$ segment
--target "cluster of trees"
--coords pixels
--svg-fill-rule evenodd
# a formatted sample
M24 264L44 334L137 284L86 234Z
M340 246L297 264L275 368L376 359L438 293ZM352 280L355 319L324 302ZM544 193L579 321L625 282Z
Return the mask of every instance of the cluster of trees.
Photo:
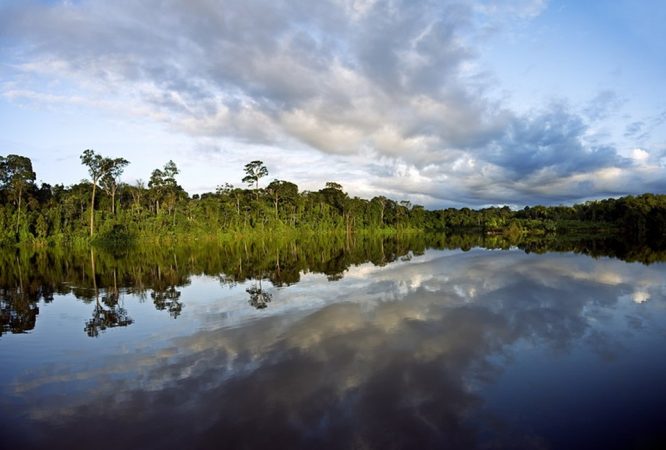
M179 170L173 160L153 171L147 183L126 184L119 179L129 163L126 159L105 157L87 149L81 156L81 161L88 169L89 179L70 186L42 184L38 187L30 158L17 155L0 156L0 243L66 241L91 239L123 240L131 236L141 239L187 234L193 236L213 236L250 231L296 230L353 232L364 229L449 231L474 229L485 234L534 232L545 233L581 227L621 230L640 238L662 237L666 230L666 196L649 194L589 202L572 206L535 206L516 211L506 207L427 210L422 206L378 196L368 200L348 195L337 182L328 182L319 191L300 191L297 185L289 181L276 179L261 186L269 171L262 161L252 161L245 165L243 181L248 187L237 187L227 183L219 186L215 192L189 196L177 182Z
M176 180L179 171L173 160L152 172L147 185L141 181L131 184L121 182L120 177L129 163L126 159L105 157L87 149L81 156L81 161L88 169L89 179L70 186L42 184L38 187L30 158L12 154L0 160L0 243L63 241L98 237L123 239L129 235L144 238L185 233L200 236L207 236L252 230L269 231L278 229L311 230L343 230L349 233L357 229L376 228L403 229L424 227L425 208L381 197L367 200L349 196L338 183L328 182L320 191L300 191L297 185L289 181L275 179L262 187L261 182L270 173L262 161L252 161L245 165L243 181L248 187L236 187L227 183L218 187L215 192L191 196L186 193Z

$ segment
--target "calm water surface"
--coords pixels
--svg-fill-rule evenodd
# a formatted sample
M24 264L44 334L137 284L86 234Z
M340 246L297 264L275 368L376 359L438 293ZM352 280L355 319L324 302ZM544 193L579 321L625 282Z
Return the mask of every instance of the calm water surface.
M0 434L3 448L438 448L650 448L665 442L664 411L666 404L666 264L646 265L571 253L527 254L520 250L393 250L379 259L360 257L332 262L322 254L318 262L289 268L287 250L256 278L240 272L192 269L192 255L174 253L173 261L151 265L142 275L121 261L124 271L94 254L64 263L54 257L4 263L5 285L0 289L3 323L0 339ZM52 270L68 266L49 275L24 274L27 266Z

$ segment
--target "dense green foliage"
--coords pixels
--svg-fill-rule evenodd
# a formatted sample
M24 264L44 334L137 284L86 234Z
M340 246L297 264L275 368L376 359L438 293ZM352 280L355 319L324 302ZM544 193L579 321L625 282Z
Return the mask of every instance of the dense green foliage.
M584 230L621 232L637 240L661 238L666 232L666 196L649 194L589 202L572 206L535 206L515 211L506 206L473 210L468 208L433 210L380 196L368 200L349 196L338 183L329 182L319 191L299 191L298 186L290 181L274 180L260 188L260 179L268 176L268 170L261 161L252 161L245 166L243 180L250 188L246 189L227 184L219 186L216 192L189 196L177 182L178 169L172 161L152 172L147 187L141 182L131 185L118 181L128 161L122 158L106 158L87 149L80 158L88 168L91 180L68 186L43 184L37 187L29 158L13 155L0 158L0 244L30 243L87 242L90 238L111 245L134 239L142 241L171 239L186 236L194 238L221 238L252 234L303 232L342 232L347 234L364 230L395 232L407 230L443 231L476 230L485 234L519 234L529 231L533 234L559 233Z

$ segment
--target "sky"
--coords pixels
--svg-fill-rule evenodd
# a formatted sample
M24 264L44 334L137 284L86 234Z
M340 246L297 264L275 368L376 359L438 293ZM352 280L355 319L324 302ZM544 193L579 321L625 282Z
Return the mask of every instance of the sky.
M303 190L319 190L328 181L338 181L349 194L367 198L382 195L432 208L469 206L563 204L643 192L666 193L666 27L666 2L659 0L629 1L483 0L454 1L360 0L114 0L72 0L66 1L0 0L0 155L18 154L30 157L39 182L72 184L88 177L79 155L88 147L105 156L126 158L131 162L122 178L129 183L148 180L152 171L172 159L180 170L178 181L190 194L209 192L226 183L242 186L243 166L254 159L265 162L271 179L293 180Z

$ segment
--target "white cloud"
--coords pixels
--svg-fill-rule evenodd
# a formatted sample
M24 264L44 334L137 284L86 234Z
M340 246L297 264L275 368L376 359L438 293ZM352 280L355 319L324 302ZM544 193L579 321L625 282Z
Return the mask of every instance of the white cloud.
M632 150L631 154L631 158L635 161L640 164L645 162L649 157L649 153L648 152L644 150L639 148L636 148Z
M348 180L361 193L400 193L433 204L453 203L558 202L605 195L629 189L620 184L630 178L640 191L634 171L647 167L647 150L635 149L629 161L620 157L613 146L590 143L588 117L600 118L620 102L613 90L602 91L581 113L565 105L553 105L520 116L488 98L482 69L476 55L480 28L534 18L545 10L545 0L456 2L450 1L350 0L279 2L232 0L191 3L183 0L102 2L93 0L82 3L3 5L0 23L13 73L1 94L8 100L50 104L67 103L161 123L172 132L190 136L193 148L207 147L210 139L260 145L280 156L298 149L334 157L345 174L362 165L367 171L362 180Z
M635 303L640 304L647 302L650 298L650 296L649 292L643 291L636 291L631 294L632 299Z

